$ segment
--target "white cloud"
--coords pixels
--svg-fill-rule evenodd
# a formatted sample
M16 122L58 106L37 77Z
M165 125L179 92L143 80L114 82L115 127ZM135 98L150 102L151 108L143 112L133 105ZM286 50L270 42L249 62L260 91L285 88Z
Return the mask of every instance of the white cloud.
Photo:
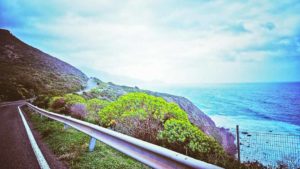
M300 18L297 14L298 5L290 4L291 8L285 8L285 2L275 3L268 1L250 1L246 3L221 1L193 2L187 1L183 2L163 1L120 1L116 2L107 0L101 1L96 0L90 1L67 1L53 1L47 4L43 4L34 1L32 6L36 5L42 7L53 6L57 7L55 18L49 13L46 18L36 16L36 22L31 22L28 29L61 38L57 39L50 39L47 43L39 41L35 46L48 46L47 51L79 67L85 67L119 76L123 76L144 81L158 81L173 84L195 84L203 82L226 82L249 81L259 81L265 79L249 75L259 69L255 65L272 67L271 58L286 54L283 49L271 51L269 45L281 37L294 37L298 32ZM266 78L265 82L273 78ZM262 72L262 74L270 72Z

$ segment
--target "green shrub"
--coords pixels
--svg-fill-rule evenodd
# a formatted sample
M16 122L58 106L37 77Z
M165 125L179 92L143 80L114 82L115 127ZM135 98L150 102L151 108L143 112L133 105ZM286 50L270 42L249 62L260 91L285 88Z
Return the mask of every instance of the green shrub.
M50 99L49 96L45 95L38 95L36 99L34 100L33 104L37 106L45 109L48 108Z
M132 117L137 117L142 120L151 119L149 118L157 119L162 123L167 120L173 118L182 120L187 121L188 117L186 113L177 105L174 103L169 103L163 99L159 97L152 96L145 93L129 93L120 97L114 102L113 102L107 106L99 112L100 120L101 124L105 126L109 126L112 120L119 122L122 122L124 119Z
M106 106L110 103L109 101L97 99L95 98L96 99L91 99L87 101L87 109L90 111L97 112L101 111L99 110L103 108Z
M163 98L157 97L143 93L129 93L122 96L104 108L99 112L100 124L112 127L118 131L128 135L130 135L143 140L167 147L181 153L186 154L199 159L215 162L214 160L226 155L220 144L213 138L206 135L198 128L190 123L188 119L187 113L182 110L177 104L166 102Z
M60 96L55 96L51 98L49 102L49 106L48 106L50 110L56 111L56 112L60 113L63 108L64 110L66 103L65 98Z
M54 111L55 112L64 114L75 115L74 117L78 117L82 118L85 117L86 113L86 100L82 97L78 95L72 94L67 94L62 97L60 96L55 96L50 99L49 103L49 107L50 111Z
M167 121L166 121L164 125L164 130L162 130L159 134L159 139L163 140L166 142L166 146L171 148L174 149L178 150L183 153L187 153L191 154L200 158L206 157L206 155L213 155L224 154L223 148L217 143L218 142L211 137L210 137L204 134L200 129L193 125L188 121L177 120L175 119L171 119Z
M98 113L101 109L107 106L110 102L109 102L105 100L95 99L91 99L87 101L87 108L88 112L85 120L89 122L96 123L100 122L99 121L99 118Z
M86 104L86 101L82 96L74 94L67 94L63 96L65 97L64 98L66 102L66 104L72 105L73 104L79 103L84 104Z

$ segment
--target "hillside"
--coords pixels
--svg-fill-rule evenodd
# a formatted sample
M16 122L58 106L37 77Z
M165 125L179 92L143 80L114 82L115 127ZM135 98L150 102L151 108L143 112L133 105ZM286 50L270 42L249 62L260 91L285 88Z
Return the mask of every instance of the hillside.
M57 95L57 94L73 92L80 90L85 84L88 79L86 75L79 70L69 64L62 61L26 44L11 34L8 30L0 29L0 79L0 101L5 101L29 98L37 95L44 94Z

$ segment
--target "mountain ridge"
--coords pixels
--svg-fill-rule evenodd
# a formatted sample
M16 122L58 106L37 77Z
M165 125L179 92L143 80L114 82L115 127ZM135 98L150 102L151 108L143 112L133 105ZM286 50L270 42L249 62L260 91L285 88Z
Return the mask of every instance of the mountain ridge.
M38 49L28 45L16 37L7 30L3 29L0 29L0 71L2 75L0 77L0 101L7 101L19 99L24 99L36 96L42 94L53 94L73 92L81 89L86 84L88 77L79 70L71 65L43 52Z

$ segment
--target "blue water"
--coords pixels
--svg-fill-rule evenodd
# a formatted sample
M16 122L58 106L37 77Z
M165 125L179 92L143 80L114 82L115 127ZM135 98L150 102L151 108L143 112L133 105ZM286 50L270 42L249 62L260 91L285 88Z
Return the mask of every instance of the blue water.
M168 88L162 89L163 91L183 96L189 99L216 122L216 125L229 128L233 128L238 124L243 130L260 131L273 131L295 133L300 134L300 83L249 83L247 84L223 84L203 85L198 87L180 88Z
M231 129L231 133L235 134L235 126L239 125L240 129L241 155L241 161L258 161L266 165L276 166L277 161L284 161L297 167L289 166L289 168L296 168L300 167L300 83L268 83L262 84L232 84L204 85L196 87L167 88L161 89L165 92L186 97L190 100L204 112L211 117L217 126Z

